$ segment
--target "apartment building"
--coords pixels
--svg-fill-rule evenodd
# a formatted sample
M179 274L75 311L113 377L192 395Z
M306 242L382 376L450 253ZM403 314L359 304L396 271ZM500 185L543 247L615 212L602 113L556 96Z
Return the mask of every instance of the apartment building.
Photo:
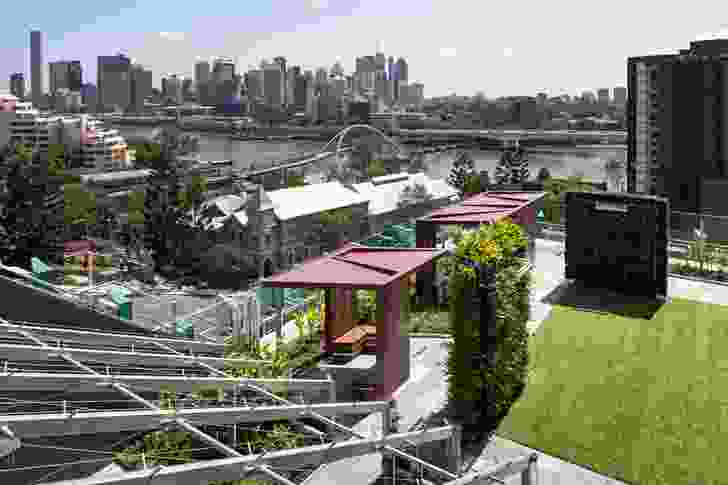
M692 42L689 49L681 50L678 54L634 57L628 59L628 90L627 113L628 124L627 171L628 191L661 195L669 198L672 210L688 212L713 212L717 215L728 215L728 207L723 196L728 188L728 38L705 41Z

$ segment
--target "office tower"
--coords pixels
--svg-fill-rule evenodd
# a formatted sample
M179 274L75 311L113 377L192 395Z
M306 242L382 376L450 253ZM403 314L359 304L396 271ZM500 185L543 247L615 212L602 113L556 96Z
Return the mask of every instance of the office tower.
M581 96L582 101L586 103L596 103L597 98L596 97L593 91L584 91Z
M279 108L283 106L283 99L281 86L283 81L283 77L280 65L276 63L273 63L266 66L263 71L263 87L265 102L268 106Z
M344 76L344 70L340 62L337 61L332 67L330 71L330 77L335 78Z
M604 105L608 105L610 102L609 88L601 88L597 90L597 99L598 103Z
M316 83L319 87L324 85L328 83L328 77L327 70L324 68L318 68L315 75L315 79Z
M274 63L278 64L279 68L281 71L281 83L280 87L282 103L283 107L287 105L287 101L286 94L287 96L286 88L287 82L286 77L287 73L286 58L282 56L274 57Z
M261 101L264 99L264 81L263 77L264 75L262 70L251 70L246 73L245 78L245 85L248 99L252 102Z
M211 75L210 70L210 63L207 61L198 61L194 67L195 87L197 94L198 103L203 104L208 103L208 87Z
M9 82L11 94L12 94L21 100L23 100L25 96L25 79L23 73L14 73L10 75L10 82Z
M131 103L131 81L130 83L131 62L129 58L121 53L114 56L98 56L97 83L97 99L98 109L102 111L107 111L111 110L122 111L127 109Z
M211 104L224 104L230 98L234 97L235 64L233 60L229 58L216 58L213 64L211 79L208 93Z
M627 89L624 87L615 87L613 90L613 101L616 106L621 107L625 107L627 98Z
M182 104L183 100L183 77L177 74L171 74L162 79L162 92L164 100L177 104Z
M728 39L714 39L705 41L691 42L690 47L672 55L657 55L629 58L627 64L628 93L627 106L628 134L627 145L627 179L628 191L661 195L669 197L671 211L702 212L728 215L728 206L725 202L725 194L728 187Z
M396 69L397 75L396 80L405 82L408 81L408 65L404 58L400 57L397 61L396 65L397 65Z
M30 36L30 53L31 75L31 97L32 101L36 107L44 106L43 91L43 65L42 32L38 31L31 31Z
M297 111L305 111L306 107L307 99L308 86L311 82L303 75L298 75L295 81L294 90L294 103Z
M94 84L90 83L84 83L81 87L81 98L82 103L87 107L87 111L97 111L97 88Z
M58 61L49 63L49 91L52 97L61 89L66 89L72 92L80 92L82 83L82 67L80 61Z
M388 58L388 79L390 80L394 80L395 67L395 63L393 55Z
M144 67L138 64L132 65L131 74L131 111L138 113L142 113L144 110L145 98L152 96L152 71L144 69Z
M383 53L379 52L375 54L375 65L377 70L380 71L386 71L387 64L385 55Z

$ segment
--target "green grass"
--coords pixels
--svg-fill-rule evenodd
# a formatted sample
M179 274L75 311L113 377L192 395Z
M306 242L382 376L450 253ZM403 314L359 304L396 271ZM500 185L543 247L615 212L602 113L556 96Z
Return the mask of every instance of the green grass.
M675 299L659 310L652 320L640 320L557 307L531 342L531 368L527 389L499 428L499 435L618 479L637 484L706 485L726 483L725 464L721 465L722 451L728 449L728 307Z
M409 318L407 324L407 333L420 333L447 334L451 333L449 312L434 308L422 311L414 311L409 314Z

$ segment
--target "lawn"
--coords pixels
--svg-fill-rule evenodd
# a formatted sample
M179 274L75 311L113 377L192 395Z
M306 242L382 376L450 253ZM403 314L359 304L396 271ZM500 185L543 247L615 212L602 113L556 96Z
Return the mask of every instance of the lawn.
M531 370L526 391L499 428L499 435L615 478L634 484L705 485L728 483L725 464L721 465L722 450L728 450L728 307L675 299L660 309L650 321L581 311L557 306L531 342Z

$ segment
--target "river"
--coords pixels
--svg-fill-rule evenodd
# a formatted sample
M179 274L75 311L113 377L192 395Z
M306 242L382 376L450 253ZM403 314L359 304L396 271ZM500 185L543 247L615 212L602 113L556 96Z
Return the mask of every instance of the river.
M552 176L563 177L580 174L584 179L596 182L605 180L604 164L608 159L626 160L626 147L610 145L591 145L589 146L565 147L551 146L535 147L528 152L529 165L531 173L534 177L542 167L546 167ZM273 162L292 157L302 152L314 152L322 148L325 143L303 141L281 142L263 142L230 140L226 134L187 132L199 136L200 160L214 160L233 159L237 161L237 168L245 169L253 162L258 169L268 166ZM454 151L426 155L426 171L432 178L446 178L452 164ZM487 170L492 177L501 153L496 150L470 150L477 170ZM126 137L149 136L154 128L149 127L121 125L113 127Z

